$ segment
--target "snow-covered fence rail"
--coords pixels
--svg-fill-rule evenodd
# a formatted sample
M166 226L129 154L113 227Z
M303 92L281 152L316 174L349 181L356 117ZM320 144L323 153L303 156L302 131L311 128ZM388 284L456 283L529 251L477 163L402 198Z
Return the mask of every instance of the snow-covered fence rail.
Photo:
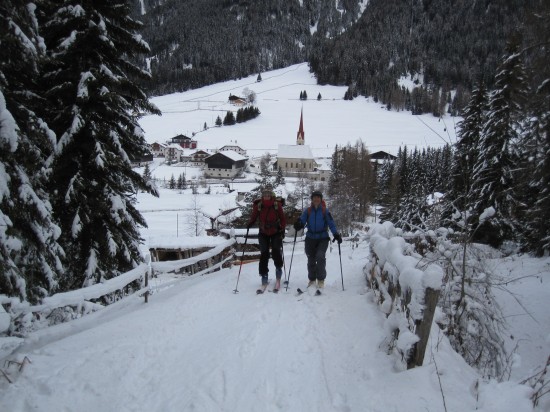
M413 244L407 243L400 229L395 228L390 222L372 225L369 232L371 260L364 268L368 286L373 292L382 310L387 316L385 328L389 332L388 341L388 350L397 349L407 361L407 369L422 365L440 289L443 281L443 269L437 264L424 264L422 256L417 253Z
M224 263L228 260L232 258L233 254L232 246L236 241L233 237L215 246L211 249L196 256L172 261L163 261L151 262L151 267L154 272L169 272L195 274L199 272L203 274L214 270L218 270L221 266L220 263Z
M175 261L145 263L125 273L101 283L72 291L60 293L44 298L40 305L31 305L27 302L21 302L16 298L0 295L0 305L8 311L2 313L0 319L1 333L8 329L14 333L24 335L28 332L36 329L77 318L100 309L126 295L133 294L144 295L146 300L150 289L147 283L150 271L186 273L202 275L219 269L228 261L233 258L232 246L236 239L230 239L219 244L207 251L196 256Z
M10 327L12 333L21 334L46 326L64 322L76 318L103 308L105 304L118 300L123 296L138 292L145 292L145 289L139 289L143 286L149 270L149 265L144 263L121 275L103 282L88 287L66 292L60 293L44 298L41 304L32 306L27 302L21 302L16 298L0 295L0 304L7 307L10 318Z

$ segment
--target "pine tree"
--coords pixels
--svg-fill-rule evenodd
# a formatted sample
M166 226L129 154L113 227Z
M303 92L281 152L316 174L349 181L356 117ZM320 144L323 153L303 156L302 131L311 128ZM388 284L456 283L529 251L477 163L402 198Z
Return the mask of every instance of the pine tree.
M63 268L60 260L63 256L63 251L58 243L60 228L53 222L51 205L46 190L46 186L50 171L47 165L47 158L54 152L55 136L38 114L40 107L45 105L35 82L38 76L38 61L44 56L45 50L42 39L38 34L34 5L18 1L6 0L0 4L0 287L1 293L34 303L55 291Z
M520 127L522 105L528 90L525 72L517 42L510 42L508 52L499 68L495 81L495 89L490 95L488 112L479 143L479 156L474 168L473 198L477 200L474 206L475 216L474 226L480 225L476 231L475 239L498 247L504 240L514 240L521 228L518 218L519 208L516 171L518 167L520 158L517 145ZM489 211L492 218L485 219Z
M276 175L274 183L274 187L277 188L280 186L284 186L285 184L285 178L283 173L283 169L279 167L277 171L277 175Z
M176 189L177 187L177 183L175 178L173 174L172 174L170 179L168 183L168 188L171 189Z
M216 126L218 127L222 126L222 120L220 116L217 116L215 123Z
M317 99L319 102L322 98L320 91L317 97Z
M550 4L542 1L528 23L528 27L525 51L529 60L532 75L533 91L527 111L529 121L521 141L524 151L522 165L523 175L529 179L525 187L524 200L527 204L526 222L527 220L525 248L540 256L550 254L550 83L548 79L548 67L550 67L550 59L548 39L550 38Z
M472 205L471 190L474 169L479 157L478 150L487 111L487 95L483 81L473 90L471 98L463 113L463 120L458 124L459 130L455 156L453 160L452 171L452 188L448 196L448 201L453 203L453 210L463 211Z
M148 182L148 180L149 182L152 178L151 169L150 171L149 163L146 163L144 167L143 175L143 179Z
M223 124L227 126L228 125L233 125L236 123L235 116L232 111L227 111L226 115L223 121Z
M151 75L132 63L137 54L149 52L148 46L136 32L142 25L129 17L130 9L127 0L117 0L107 3L85 3L70 0L61 4L47 3L52 8L44 10L43 17L44 36L49 52L42 79L50 103L45 112L48 123L58 137L53 167L52 186L54 214L62 230L60 241L70 259L66 261L67 271L61 286L66 290L87 286L118 275L131 269L141 262L139 226L146 226L146 222L135 206L136 200L132 194L141 189L156 194L153 186L149 186L142 176L132 170L130 159L140 158L147 150L144 134L138 123L138 117L145 113L159 113L132 79L148 79Z
M182 174L182 189L184 190L188 188L188 186L185 174Z

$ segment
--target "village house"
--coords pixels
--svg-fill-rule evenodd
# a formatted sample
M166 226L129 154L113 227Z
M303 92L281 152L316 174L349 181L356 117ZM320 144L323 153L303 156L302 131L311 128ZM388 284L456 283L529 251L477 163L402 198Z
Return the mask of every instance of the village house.
M181 134L172 138L169 142L171 144L177 144L181 146L182 148L187 149L196 149L197 147L197 141L192 139L189 137L182 134Z
M247 159L239 153L232 151L222 151L214 154L204 159L205 166L204 175L207 178L233 178L241 174L245 168Z
M246 99L243 98L238 96L232 95L230 94L228 99L230 104L232 104L236 106L243 106L247 104Z
M377 151L377 152L370 154L370 157L371 163L375 172L377 171L379 166L387 162L392 162L397 159L397 157L388 153L384 151Z
M220 153L222 151L233 151L238 153L246 157L247 153L246 150L242 149L240 146L234 145L226 145L219 149Z
M189 159L190 165L195 166L204 166L205 162L205 159L211 155L211 154L203 150L198 150L190 154Z
M154 157L164 157L165 155L165 151L167 147L167 144L155 142L149 145L149 146L152 153Z
M154 157L152 153L148 153L138 158L131 158L131 166L134 167L140 167L146 165L144 164L152 163L154 159Z
M171 163L175 163L180 162L182 161L182 157L184 157L184 150L180 145L176 143L168 144L165 148L164 155L166 162Z

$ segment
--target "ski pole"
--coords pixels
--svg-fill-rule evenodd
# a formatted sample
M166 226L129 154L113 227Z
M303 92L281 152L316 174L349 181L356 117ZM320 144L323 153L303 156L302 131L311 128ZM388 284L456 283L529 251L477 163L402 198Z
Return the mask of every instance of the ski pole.
M281 252L283 261L284 275L284 283L282 284L287 284L287 279L286 264L283 245L284 241L284 233L280 236L282 237L281 242Z
M340 262L341 274L342 285L342 289L344 292L344 288L343 273L342 267L341 250L340 243L338 243L339 253Z
M237 281L236 286L233 292L236 294L237 292L238 294L238 285L242 268L244 254L247 241L248 237L249 229L248 227L247 230L245 237L245 241L243 247L243 251L241 257L240 267L239 269Z
M298 231L295 231L293 246L291 257L291 259L289 267L288 278L286 282L286 289L284 290L288 291L288 289L290 278L292 264L294 251L296 242L297 234Z

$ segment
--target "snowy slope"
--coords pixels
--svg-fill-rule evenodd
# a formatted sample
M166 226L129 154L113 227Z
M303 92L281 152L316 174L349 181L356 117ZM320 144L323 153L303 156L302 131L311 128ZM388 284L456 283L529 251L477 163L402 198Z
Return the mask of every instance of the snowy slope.
M514 409L495 407L495 392L504 389L481 386L479 395L474 389L477 376L447 345L445 339L436 336L431 344L435 358L429 353L425 367L404 372L396 359L380 351L383 317L366 292L362 270L368 251L366 245L352 251L344 241L342 252L345 291L342 292L338 248L329 252L327 262L328 273L326 293L319 297L308 294L296 297L295 288L306 284L303 243L298 242L294 253L289 291L256 295L255 290L259 282L256 263L243 265L237 295L232 292L236 285L238 266L201 277L186 277L169 289L161 289L152 296L148 304L137 298L131 298L81 319L37 332L20 351L20 356L27 355L33 364L27 364L14 384L0 383L0 410L7 411L334 411L443 411L443 401L433 359L436 359L448 411L488 411L521 411L528 404L527 389L511 385L505 398ZM285 250L288 271L292 251L291 244L286 243Z
M198 141L198 149L206 150L219 148L228 144L237 144L248 151L248 155L257 156L269 152L275 153L279 144L295 144L301 111L304 117L305 144L310 145L316 157L332 156L335 144L345 145L361 139L371 152L383 150L396 155L399 147L406 145L410 148L439 147L447 143L456 143L456 124L459 120L448 116L438 119L429 114L414 117L408 113L391 111L367 98L359 97L350 102L342 100L347 87L343 86L317 85L315 77L309 72L308 63L304 63L262 74L263 81L256 83L256 76L220 83L189 91L153 98L152 102L162 111L163 116L146 116L139 120L148 142L164 142L180 133L192 136ZM223 120L228 110L235 112L239 108L228 103L229 94L242 95L245 88L254 92L257 98L254 104L261 112L260 116L250 121L232 126L214 127L218 115ZM298 99L304 89L309 97L306 101ZM203 131L205 122L209 130ZM318 93L323 97L317 101Z

